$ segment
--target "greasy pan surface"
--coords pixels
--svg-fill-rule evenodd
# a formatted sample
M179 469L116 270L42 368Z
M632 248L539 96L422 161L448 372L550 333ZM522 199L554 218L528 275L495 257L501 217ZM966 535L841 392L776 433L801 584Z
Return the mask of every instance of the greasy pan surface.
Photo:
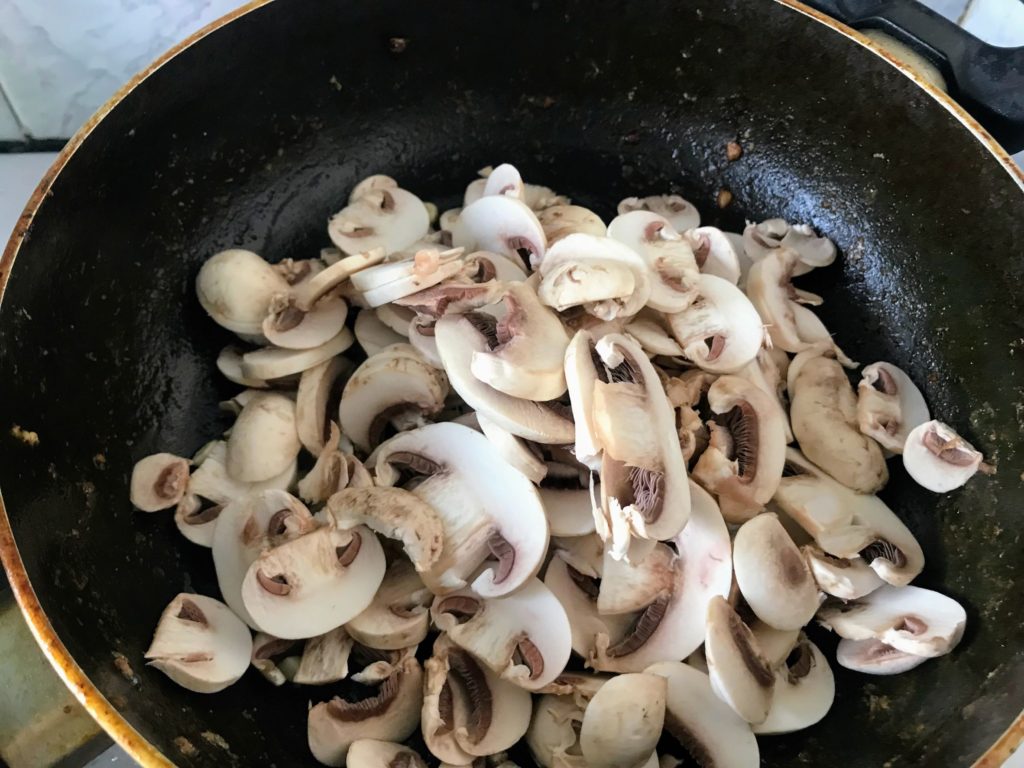
M326 243L325 222L361 176L386 171L425 199L450 204L478 166L504 161L608 217L620 195L677 191L698 204L706 222L737 231L747 217L810 221L841 246L842 260L808 285L826 296L823 317L850 355L864 363L884 358L910 371L933 407L998 465L998 474L941 499L911 484L896 462L885 498L913 528L929 559L919 583L952 594L969 610L968 632L957 651L903 676L873 679L836 669L838 696L828 720L803 734L761 739L765 765L967 766L993 743L1021 709L1024 673L1020 603L1024 394L1024 326L1019 288L1024 280L1024 197L1018 184L965 127L902 74L852 41L789 8L767 2L600 3L350 2L283 0L253 11L187 49L136 87L95 129L62 170L17 255L0 312L0 489L28 576L55 631L86 674L142 735L174 761L187 766L312 764L305 743L305 703L333 692L272 688L254 672L221 695L191 695L141 663L162 606L181 590L218 595L209 552L184 541L168 514L133 513L126 494L133 461L160 449L188 455L230 423L215 404L235 390L217 375L212 360L229 336L203 316L192 286L200 262L217 249L240 244L273 259L313 256ZM38 432L40 445L30 448L6 434L13 423ZM713 203L719 187L731 188L736 202L722 213ZM739 136L743 159L727 164L723 145ZM118 668L114 654L123 654L135 671Z

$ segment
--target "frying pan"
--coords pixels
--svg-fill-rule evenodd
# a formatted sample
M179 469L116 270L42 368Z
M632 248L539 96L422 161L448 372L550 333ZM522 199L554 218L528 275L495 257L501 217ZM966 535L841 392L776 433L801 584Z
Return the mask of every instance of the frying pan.
M139 514L128 505L128 476L135 460L161 449L188 456L230 423L216 403L233 392L211 363L229 337L204 316L193 293L200 262L219 249L239 244L271 258L310 257L326 244L325 224L359 178L385 172L444 209L479 166L505 161L608 218L621 195L678 192L699 205L705 222L736 232L745 220L776 216L813 224L840 246L842 258L808 285L827 298L821 315L855 360L889 360L910 372L934 410L983 451L999 472L942 497L915 487L895 461L884 498L913 529L928 557L918 583L951 594L968 608L967 632L957 651L898 677L865 677L836 668L838 695L828 719L805 733L762 739L764 765L941 766L997 765L1020 739L1024 687L1020 605L1024 392L1024 197L1021 179L997 144L966 113L874 52L865 39L794 2L534 0L528 3L279 1L244 9L180 46L125 89L72 140L33 197L0 263L0 285L7 283L0 316L0 488L0 551L20 604L48 657L92 714L144 766L312 765L305 743L306 702L335 692L272 688L255 673L216 696L192 695L143 665L142 656L163 606L180 590L218 595L210 554L180 538L169 514ZM39 434L35 447L6 434L16 424ZM745 148L741 160L728 163L723 147L735 139ZM732 191L733 204L721 209L714 202L722 188ZM831 654L835 639L814 635Z

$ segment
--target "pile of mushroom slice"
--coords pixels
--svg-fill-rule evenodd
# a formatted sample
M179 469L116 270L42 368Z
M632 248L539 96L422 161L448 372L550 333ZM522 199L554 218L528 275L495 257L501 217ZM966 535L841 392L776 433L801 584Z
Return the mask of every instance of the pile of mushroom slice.
M792 281L835 260L836 247L806 224L770 219L733 234L703 225L694 206L675 194L625 198L609 221L502 164L467 185L463 207L440 212L384 174L362 180L327 228L333 245L306 259L271 262L237 248L212 255L199 272L196 289L204 310L239 339L220 353L216 367L242 390L222 406L235 423L189 458L159 452L138 461L131 478L131 501L144 512L174 509L174 523L190 543L211 549L220 596L176 595L161 615L147 659L174 682L198 693L216 693L252 669L272 686L308 685L308 741L315 759L328 766L407 768L429 764L514 767L507 752L523 743L539 766L630 768L676 765L685 752L703 766L757 766L758 738L808 728L826 716L836 693L830 663L811 639L825 627L840 636L837 663L868 674L898 674L954 649L964 632L965 610L949 596L911 584L924 568L924 553L910 530L880 496L895 456L924 488L947 493L990 468L972 445L932 415L921 392L901 369L885 361L866 366L854 388L850 361L812 309L823 301Z

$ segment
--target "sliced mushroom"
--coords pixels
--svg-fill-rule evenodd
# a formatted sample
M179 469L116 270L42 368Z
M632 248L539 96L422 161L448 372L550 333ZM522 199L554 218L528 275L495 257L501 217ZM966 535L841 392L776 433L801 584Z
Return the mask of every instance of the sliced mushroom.
M216 254L205 261L196 279L196 291L201 306L219 325L242 336L259 337L262 333L262 324L274 295L288 292L288 283L274 268L258 255L248 250L230 249Z
M317 704L309 710L307 732L308 743L314 757L322 764L339 768L346 765L346 757L352 744L358 740L373 739L400 742L408 738L417 729L422 699L423 671L415 658L408 658L367 698L352 702L336 697L330 701Z
M787 373L790 360L784 351L773 348L760 350L754 360L735 374L746 379L760 388L774 399L783 424L787 445L795 440L790 425L786 395Z
M875 441L861 433L857 424L857 406L856 397L842 367L835 359L819 354L812 350L796 358L789 371L790 416L793 432L805 456L844 485L860 493L873 494L888 482L888 472L881 449Z
M858 423L861 431L875 440L885 449L896 454L902 454L908 436L912 430L930 419L929 410L922 394L907 374L893 364L878 362L864 368L858 388Z
M634 337L640 344L649 356L662 356L678 358L684 357L684 351L670 334L664 322L658 317L645 316L645 309L625 327L625 332Z
M514 397L499 391L479 380L471 372L472 361L475 353L488 353L497 346L496 323L492 317L478 313L470 313L465 315L448 315L438 320L434 328L437 348L452 387L470 407L478 411L509 432L532 441L547 444L567 444L573 441L576 430L571 420L550 405Z
M161 671L179 685L197 693L214 693L224 689L240 679L248 667L252 649L252 641L248 628L222 602L200 595L181 593L175 597L163 611L150 646L145 655L150 665Z
M749 725L715 694L707 674L678 661L668 661L651 665L645 672L665 677L667 681L665 731L677 741L699 765L709 768L715 766L734 768L755 768L761 764L758 745Z
M600 486L586 467L573 460L571 464L560 461L548 461L545 466L545 475L539 482L539 495L546 512L552 536L581 537L595 532L595 514L594 499L600 497ZM591 484L595 485L592 496L590 488Z
M445 538L441 557L432 568L422 573L423 582L436 593L460 589L470 582L474 591L484 597L498 597L517 590L538 572L548 545L548 527L536 490L527 478L503 462L486 437L467 427L451 423L439 423L401 434L381 446L376 455L376 478L379 486L404 485L435 509L441 519ZM487 567L474 577L481 564Z
M230 477L243 482L259 482L277 476L286 471L295 459L301 447L296 428L296 404L291 398L277 393L261 392L249 399L236 420L227 442L226 466Z
M628 246L643 258L651 275L651 287L647 305L656 310L668 313L680 312L687 308L696 296L699 272L692 248L671 225L665 217L649 211L637 210L619 216L608 225L608 236Z
M159 453L145 457L134 465L130 486L130 498L133 505L142 511L153 512L176 506L183 498L188 487L190 466L188 460L168 453Z
M819 623L844 638L858 640L876 639L899 650L916 656L935 657L948 653L960 642L967 617L963 607L955 600L937 592L912 586L896 587L886 585L857 600L839 604L826 604L818 613Z
M826 658L817 647L802 635L795 648L786 660L775 669L775 684L771 707L766 720L752 727L755 734L780 734L789 733L809 727L820 721L829 712L835 696L835 683L833 674Z
M297 485L298 496L308 503L322 503L335 493L345 488L350 482L350 462L359 463L355 458L341 453L339 446L341 435L336 423L330 422L330 436L320 452L313 467Z
M344 679L348 674L348 658L353 646L353 640L343 627L337 627L322 635L310 638L306 641L299 665L293 677L294 683L308 685L325 685Z
M528 690L537 690L549 684L564 670L571 651L571 632L568 618L560 602L542 582L534 577L516 592L500 598L482 599L467 590L436 597L431 609L431 616L436 627L502 678Z
M564 361L565 372L574 425L574 452L576 459L593 470L599 470L601 466L601 449L595 421L594 404L594 390L599 378L598 366L596 361L595 336L587 330L580 330L575 334L566 350Z
M820 589L827 594L846 600L856 599L870 593L885 583L861 556L847 558L834 556L813 545L805 545L802 549L803 554Z
M646 304L651 294L651 279L647 265L641 256L626 245L611 238L575 233L560 240L550 248L540 265L541 283L537 293L543 303L559 311L579 306L592 315L605 321L633 316Z
M212 553L219 587L224 600L234 613L251 626L257 627L242 601L242 583L250 566L264 550L313 530L315 523L307 508L290 494L280 490L267 490L243 497L226 505L219 515L213 536Z
M375 308L400 299L436 285L459 274L465 266L461 258L464 248L439 250L436 246L417 250L414 254L368 268L353 275L351 279L352 286L360 292L367 306Z
M618 675L610 679L596 692L584 711L579 740L581 751L590 768L621 768L644 765L658 743L665 721L667 682L665 678L654 674L634 673Z
M536 700L530 725L525 737L527 745L536 762L545 768L587 768L587 764L580 750L579 742L579 732L585 707L580 705L573 696L547 694Z
M962 486L979 470L989 473L993 471L988 465L983 464L983 455L948 425L938 421L929 421L914 428L907 437L903 453L903 464L908 473L921 486L937 493L944 493Z
M757 224L748 224L743 233L742 240L745 252L756 263L781 248L794 249L800 256L794 275L802 275L817 267L829 266L836 258L836 248L829 238L818 236L810 225L804 224L789 225L784 219L770 219Z
M362 363L351 376L343 390L338 412L341 429L359 449L369 451L379 444L389 423L401 425L406 428L423 424L425 418L436 414L443 408L448 392L448 382L445 373L427 363L413 346L406 344L397 344L386 348Z
M850 526L853 519L853 510L850 501L852 491L825 473L794 448L787 448L783 476L773 499L774 503L814 538L826 531Z
M200 497L192 494L185 494L176 506L174 518L176 525L183 536L194 543L206 547L212 547L213 534L218 517L224 506L220 504L213 504L205 505Z
M537 401L555 400L565 393L566 386L562 360L570 339L557 315L541 303L533 289L527 282L507 284L503 298L505 314L497 323L495 330L497 346L473 353L470 368L472 374L483 383L514 397Z
M346 768L427 768L426 762L413 750L401 744L381 740L361 738L351 744L346 757Z
M784 630L799 629L812 619L819 605L818 589L809 567L797 547L779 522L778 517L770 512L756 516L742 525L735 535L733 557L736 580L743 597L755 615L770 626Z
M529 442L507 431L487 416L476 414L476 420L482 432L494 446L505 462L519 471L535 484L540 484L546 475L548 470L547 465L539 455L539 451Z
M586 208L574 205L553 205L538 212L537 217L543 229L549 247L570 234L583 233L603 238L607 233L607 227L597 214Z
M863 674L886 675L899 674L913 669L927 661L929 657L909 654L874 638L859 640L844 639L840 640L836 653L836 659L840 666Z
M287 490L296 477L296 461L292 461L280 474L263 481L252 483L239 481L231 477L227 469L227 458L228 450L226 441L212 441L203 456L197 455L194 460L199 464L188 479L188 494L208 500L215 505L224 505L252 493L267 490ZM193 515L187 515L182 522L189 524L200 525L205 521L192 519ZM198 508L191 511L205 518L209 516Z
M409 337L409 325L415 318L416 314L412 309L394 304L385 304L373 310L377 318L389 329L405 339Z
M265 380L278 379L298 374L344 352L354 343L354 337L347 327L330 340L319 346L308 349L294 350L271 347L264 348L245 353L242 357L242 372L244 376Z
M324 526L260 553L249 567L241 587L242 602L258 629L284 639L301 639L323 634L349 621L369 605L383 578L386 566L383 551L374 534L366 527L342 530Z
M634 211L649 211L665 217L677 232L683 232L698 227L700 222L699 212L693 205L680 196L676 195L662 195L641 198L631 197L623 199L617 206L617 213L621 215Z
M681 312L665 316L673 334L689 360L702 369L717 373L731 373L739 370L755 358L765 339L765 333L761 318L752 304L738 288L727 280L709 274L698 277L698 296L691 305Z
M341 391L340 379L352 370L351 363L339 357L327 360L303 372L299 382L295 404L295 420L297 434L303 446L314 456L319 456L330 433L330 427Z
M410 323L409 343L418 351L423 359L430 365L441 370L445 369L439 353L435 337L435 327L436 321L432 318L417 315Z
M657 541L652 550L635 565L613 557L610 550L606 550L602 562L600 586L597 597L597 609L601 615L613 615L642 611L657 602L667 602L668 598L677 587L678 574L675 567L677 556L669 546Z
M349 203L353 203L372 192L383 190L391 190L399 187L398 182L391 177L383 174L374 174L363 179L354 186L349 198Z
M397 305L413 310L420 316L435 320L446 314L463 314L477 309L496 316L500 314L492 305L499 301L502 293L502 285L495 279L478 283L467 279L461 274L454 278L396 300ZM476 269L468 265L462 269L464 273Z
M365 189L355 200L330 219L328 226L328 234L335 245L347 254L356 254L380 247L388 254L402 250L425 235L429 229L429 216L421 200L412 193L398 187L378 187L374 189Z
M294 287L291 292L291 297L296 309L303 312L309 312L322 298L335 291L355 306L364 307L364 303L353 285L348 282L352 276L382 262L386 254L384 248L378 247L336 260L327 268L318 272Z
M325 296L319 300L306 312L298 308L292 294L276 294L270 304L267 315L262 325L262 331L267 340L278 347L292 349L307 349L317 347L333 338L344 326L347 315L348 306L342 297L333 293Z
M285 659L278 663L277 658L283 657L295 648L297 644L295 640L283 640L258 631L252 641L252 652L250 661L253 667L257 669L263 677L276 686L281 686L292 678ZM297 660L293 656L288 658L293 662Z
M265 380L244 375L242 369L243 352L239 347L232 345L223 347L218 356L216 362L216 366L223 376L232 382L248 388L260 389L269 387L269 383Z
M716 694L747 722L755 724L764 722L770 711L775 680L774 674L750 629L723 597L713 597L708 607L705 647L711 685Z
M693 468L693 477L717 496L723 514L728 522L741 523L761 511L777 490L784 469L786 445L784 419L773 397L740 376L725 375L719 378L709 388L707 396L709 407L717 415L708 424L710 431L710 443Z
M442 554L444 529L441 517L435 508L407 490L395 487L347 488L331 496L327 503L327 511L337 526L345 529L364 524L381 535L399 541L418 572L428 571L436 566Z
M346 624L346 630L355 640L367 647L382 650L395 650L418 645L427 635L430 619L428 610L432 597L410 562L404 558L397 558L388 567L382 583L369 606Z
M485 250L500 254L521 262L529 268L536 268L545 257L547 243L543 228L532 210L523 201L504 195L490 195L466 204L452 228L452 244L457 247L465 247L469 250Z
M768 662L771 668L778 669L787 659L797 646L801 636L801 628L789 630L781 630L773 627L759 619L755 618L749 625L751 631L763 656Z
M682 236L691 245L696 263L701 273L714 275L726 280L735 285L739 283L741 272L740 260L736 246L726 233L715 227L705 226L682 232Z

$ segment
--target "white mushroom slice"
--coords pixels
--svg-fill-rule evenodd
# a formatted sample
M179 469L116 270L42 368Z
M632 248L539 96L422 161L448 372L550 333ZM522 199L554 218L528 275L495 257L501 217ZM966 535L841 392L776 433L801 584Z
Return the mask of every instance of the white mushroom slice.
M853 640L876 639L901 651L917 656L934 657L946 654L958 644L962 636L967 615L959 602L937 592L912 586L898 587L886 585L857 600L835 605L826 604L818 613L818 620L821 625L834 631L841 637Z
M395 650L418 645L427 635L430 618L428 610L432 597L410 562L402 557L394 560L388 567L382 583L369 606L345 625L347 631L357 641L366 647L383 650Z
M432 318L420 316L416 316L410 323L410 333L408 341L428 364L443 371L444 367L437 346L435 335L435 325L436 321Z
M501 299L502 287L495 279L480 283L472 282L461 275L452 279L397 300L395 304L409 309L422 316L436 319L446 314L462 314L479 309L497 317L502 314L493 305Z
M539 496L546 512L552 536L579 537L595 533L595 518L594 505L589 486L592 479L588 470L579 464L570 465L557 462L548 462L545 467L545 476L539 482ZM599 483L595 483L594 497L599 497L600 493Z
M774 514L764 512L743 524L735 534L733 560L737 584L745 600L758 618L773 627L784 630L797 630L812 619L819 605L817 585L805 560Z
M597 440L603 451L601 474L601 500L607 530L597 529L604 539L611 542L615 556L625 556L631 536L653 540L666 540L678 534L689 518L690 502L685 465L674 425L674 414L654 368L640 347L625 335L609 334L596 343L594 349L603 366L593 390L593 419Z
M633 673L618 675L609 680L596 692L584 711L579 740L582 754L591 768L620 768L645 765L661 736L665 718L667 683L666 678L653 674Z
M245 353L242 358L242 372L247 377L254 377L265 380L281 378L300 373L344 352L354 343L354 336L346 326L336 336L318 347L300 350L292 350L269 347Z
M542 304L531 286L524 282L507 284L503 298L505 314L497 323L495 330L497 345L485 351L473 352L470 368L472 374L483 383L514 397L537 401L547 401L559 398L566 390L563 360L569 338L557 314Z
M709 274L698 277L698 298L684 311L666 316L674 337L682 347L686 356L696 365L704 370L719 373L731 373L737 371L754 359L766 338L761 318L749 300L736 286L724 279Z
M327 502L327 510L336 525L341 528L351 528L357 525L365 525L381 535L399 541L418 572L428 571L436 566L442 554L444 528L441 518L432 506L407 490L394 487L369 487L365 488L348 488L333 495Z
M692 248L671 225L665 217L649 211L637 210L619 216L608 225L608 236L626 245L642 257L651 275L651 288L647 303L652 309L668 313L680 312L688 307L696 296L699 271Z
M598 372L595 361L595 336L585 330L580 330L575 335L566 349L564 363L567 385L574 423L574 452L576 459L593 470L599 470L601 466L601 448L594 419L594 389L598 379Z
M714 275L726 280L735 285L739 283L741 272L740 259L735 245L728 235L716 227L706 226L682 232L682 236L691 246L697 266L701 273Z
M550 405L514 397L495 389L476 378L470 371L474 354L490 352L496 345L496 322L491 316L478 313L470 313L465 315L448 315L439 319L434 328L437 348L452 387L470 407L482 413L507 431L534 442L565 445L572 442L576 434L572 421Z
M411 309L394 304L385 304L373 310L377 318L390 330L404 338L408 338L410 323L414 320L416 313Z
M580 751L578 740L578 731L581 726L584 710L572 696L547 694L536 700L530 725L525 737L526 742L535 761L545 768L587 768L587 764Z
M653 664L645 670L649 674L654 674L665 677L667 681L665 731L679 742L692 758L706 768L757 768L760 764L758 744L748 724L714 694L708 675L681 662L671 661Z
M567 671L558 676L552 683L535 692L541 694L551 694L563 697L570 697L582 710L601 686L610 679L609 675L596 674L592 673Z
M295 404L295 418L297 434L303 446L314 456L319 456L330 434L330 426L334 417L334 406L341 394L339 379L352 370L352 364L343 358L337 357L325 361L303 372L299 381Z
M746 254L756 263L781 248L790 248L798 253L800 261L794 274L802 275L814 268L828 266L836 259L836 247L828 238L818 236L810 225L806 224L789 225L784 219L770 219L755 225L749 223L744 230L742 240Z
M874 493L888 482L888 472L881 449L875 441L861 433L857 425L857 406L856 397L842 367L835 359L809 351L803 360L799 355L789 370L790 418L794 435L806 457L842 484L860 493Z
M677 232L682 232L698 227L700 223L699 213L693 205L680 196L676 195L662 195L641 198L631 197L623 199L617 206L617 213L621 215L634 211L650 211L665 217Z
M547 243L543 229L534 212L524 203L514 198L501 195L491 195L466 205L460 213L452 231L452 244L456 247L466 247L469 251L484 250L501 254L535 269L544 260Z
M363 685L376 685L386 680L401 663L406 659L415 657L417 647L413 646L391 651L384 651L372 649L356 643L352 648L351 660L355 666L362 666L361 670L350 675L348 679Z
M376 454L376 477L378 485L391 486L403 483L402 472L413 477L412 492L432 506L442 520L444 543L441 557L431 569L421 574L425 584L436 593L461 589L472 579L472 590L484 597L498 597L517 590L538 572L548 545L548 527L536 489L527 478L503 462L486 437L467 427L451 423L437 423L396 436L381 446ZM487 567L474 577L481 564Z
M607 228L603 221L592 211L584 207L572 205L553 205L538 212L537 217L543 229L549 247L570 234L583 233L603 238L607 233Z
M560 311L581 305L591 315L606 321L633 316L646 304L651 294L650 272L643 258L625 244L610 238L576 233L567 236L553 245L540 265L541 282L538 292L541 302Z
M667 601L672 592L677 588L676 553L664 543L657 542L654 547L639 563L631 564L622 559L616 559L609 549L605 551L601 571L601 579L597 599L597 609L601 615L632 613L643 610L657 601Z
M482 196L501 195L507 196L517 199L522 199L524 185L519 171L512 164L504 163L493 169L490 174L486 177Z
M483 283L492 280L502 283L521 282L526 280L528 276L524 268L521 260L488 251L480 250L468 254L464 260L466 266L464 272L475 283Z
M746 721L753 724L761 723L766 719L771 706L775 677L750 629L723 597L714 597L708 607L705 649L712 688L718 696Z
M259 336L262 332L262 324L274 295L288 292L289 284L274 268L258 255L248 250L230 249L216 254L205 261L196 279L196 291L201 306L219 325L235 333L250 336Z
M240 679L248 667L252 649L252 641L248 628L222 602L200 595L181 593L174 598L163 611L150 646L145 655L150 665L161 671L179 685L197 693L214 693L224 689Z
M158 453L143 458L134 465L130 485L130 498L133 505L142 511L154 512L176 506L183 498L188 487L190 466L188 460L168 453Z
M386 565L382 548L373 533L365 527L344 530L322 527L261 553L250 566L242 583L241 594L246 610L260 630L284 639L298 639L320 635L345 623L365 609L370 603L383 578Z
M293 298L288 294L277 294L271 302L267 316L262 324L262 332L269 342L278 347L290 349L307 349L319 346L333 338L343 328L347 315L347 305L343 298L334 294L323 297L307 311L300 310L295 306Z
M949 426L939 421L929 421L914 428L909 434L903 452L903 464L909 475L921 486L937 493L944 493L962 486L979 470L991 474L994 470L983 462L983 455Z
M227 442L226 466L230 477L243 482L258 482L267 480L285 472L294 461L301 447L296 428L295 414L296 408L295 402L285 395L268 392L260 392L249 400L237 418Z
M491 419L481 414L476 414L476 420L483 433L494 446L505 462L519 471L534 483L539 485L547 474L548 469L546 464L529 442L505 430Z
M351 744L346 757L346 768L427 768L427 764L423 760L415 751L399 743L372 739L359 739Z
M877 639L851 640L845 638L840 640L836 653L836 659L840 666L863 674L886 675L899 674L913 669L927 661L927 657L905 653Z
M380 246L388 254L400 251L425 235L429 229L429 216L423 203L417 196L406 190L396 187L367 190L328 221L328 234L334 244L347 254L357 254Z
M787 445L795 440L789 422L788 403L785 395L789 360L787 354L780 349L760 349L754 359L735 374L746 379L760 388L773 399L783 425Z
M878 362L864 368L858 388L858 423L862 432L877 441L883 448L896 454L902 454L908 436L913 429L930 420L929 410L922 394L907 374L893 364Z
M599 579L602 572L606 549L602 540L597 535L585 535L576 537L552 538L552 554L556 554L579 573L593 579ZM598 593L598 585L594 582L592 590L586 585L577 581L578 586L585 589L588 595L594 599L596 608L596 600Z
M355 274L378 264L385 258L384 248L375 248L336 260L327 268L316 273L293 288L291 294L295 307L301 311L310 311L318 301L329 293L336 290L356 306L364 306L353 292L353 287L347 281Z
M363 179L354 186L349 197L349 204L353 203L372 192L383 190L392 190L399 187L398 182L391 177L383 174L374 174Z
M827 531L849 526L853 519L853 510L850 500L852 492L813 464L796 449L788 447L782 479L773 499L774 503L814 538Z
M293 460L280 474L263 481L251 483L236 480L229 475L226 465L228 450L226 441L214 441L188 480L188 495L194 495L220 505L224 505L252 493L267 490L287 490L295 479L297 463Z
M786 442L783 417L774 398L744 378L728 375L718 378L709 388L707 396L709 407L716 415L710 423L710 443L693 468L693 477L717 496L723 514L728 522L739 523L756 515L773 496L782 477L785 462Z
M347 701L336 697L330 701L317 704L309 710L307 728L308 743L314 757L322 764L339 768L346 765L346 757L352 744L358 740L373 739L400 742L408 738L417 729L422 699L423 671L414 657L403 661L369 698L354 702Z
M542 185L530 184L524 184L522 199L525 204L538 214L551 207L562 205L570 205L571 199L565 196L558 194L550 188Z
M433 657L425 663L426 677L423 695L422 730L427 747L440 760L459 765L469 765L475 756L490 755L510 748L527 732L531 714L531 697L528 691L502 679L476 661L471 654L453 644L442 635L435 644Z
M641 314L634 318L625 328L625 332L634 337L640 344L649 356L663 356L680 358L684 356L684 350L672 337L662 323L649 317L645 317Z
M801 629L783 630L777 629L758 619L754 619L749 627L764 657L768 662L771 668L776 669L784 663L796 646L801 636Z
M245 376L242 371L242 363L243 353L237 346L229 345L224 347L218 355L216 365L219 371L230 381L245 387L261 389L269 386L266 380Z
M379 444L389 423L413 426L421 425L429 417L441 411L448 393L448 382L445 373L426 363L414 347L408 344L397 344L386 348L362 363L350 377L343 390L338 412L341 430L361 450L370 451Z
M767 718L752 729L755 734L782 734L804 729L820 721L829 712L835 696L835 683L833 674L826 658L817 647L805 637L801 637L795 649L788 659L775 670L775 683L772 703Z
M359 272L352 277L352 285L361 292L367 306L376 308L434 286L459 274L465 268L461 257L464 249L458 248L440 251L436 247L418 250L412 257L384 263Z
M802 549L803 554L820 589L827 594L846 600L856 599L868 594L886 583L868 564L862 557L843 558L832 555L813 545L805 545Z
M213 535L217 519L223 508L223 504L216 504L204 505L201 498L192 494L185 494L176 506L174 518L176 526L185 538L200 546L212 547Z
M466 650L502 678L528 690L535 691L549 684L564 671L571 651L571 631L569 621L560 602L542 582L534 577L516 592L500 598L482 599L467 590L437 597L431 608L431 616L435 626L453 642Z
M298 668L292 678L294 683L306 685L326 685L346 678L348 674L348 658L353 646L353 640L343 627L337 627L320 636L310 638L306 641Z
M803 304L821 304L821 298L796 289L791 282L795 268L799 262L799 254L790 248L779 248L752 265L745 284L747 294L766 326L775 346L788 352L799 353L821 343L831 346L842 363L847 366L855 365L835 344L823 322Z
M250 663L263 677L276 686L280 686L291 679L274 659L283 656L296 647L297 642L293 640L283 640L258 631L252 641L252 651Z

